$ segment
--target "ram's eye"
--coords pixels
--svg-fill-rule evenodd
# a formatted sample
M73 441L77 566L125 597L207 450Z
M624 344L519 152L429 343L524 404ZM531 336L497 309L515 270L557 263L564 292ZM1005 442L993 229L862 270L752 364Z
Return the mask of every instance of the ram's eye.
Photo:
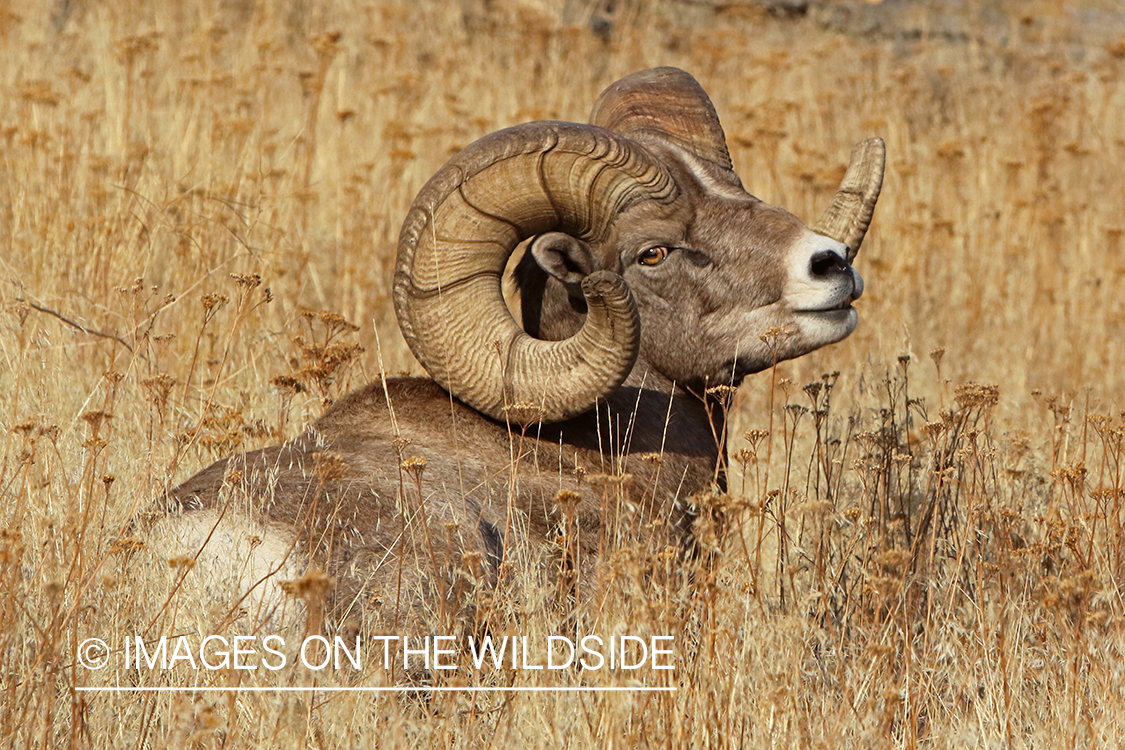
M660 264L668 257L670 250L666 247L660 246L656 246L645 249L638 255L638 263L642 265L653 266Z

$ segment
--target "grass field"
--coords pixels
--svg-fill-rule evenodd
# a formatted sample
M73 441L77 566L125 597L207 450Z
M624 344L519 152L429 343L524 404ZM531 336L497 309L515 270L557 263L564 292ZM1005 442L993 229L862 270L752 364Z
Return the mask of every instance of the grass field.
M0 4L0 736L8 747L637 747L1117 747L1125 743L1125 188L1125 38L1082 45L1079 8L1113 11L1113 3L959 3L965 35L915 30L846 35L821 21L844 3L814 3L807 16L775 16L750 3L524 0L321 2L44 3L9 1ZM427 698L325 693L76 693L76 685L193 685L196 678L80 668L77 651L83 638L211 632L222 624L182 592L162 599L184 563L147 559L125 529L165 489L218 457L292 437L335 397L385 371L421 372L398 333L389 293L398 228L417 189L459 148L494 129L534 119L584 120L598 91L627 72L664 63L692 71L716 102L736 166L750 192L812 221L832 197L854 141L881 134L889 150L885 188L858 265L866 281L859 328L848 340L750 379L734 401L731 506L741 523L714 538L722 562L679 589L639 575L627 549L612 562L621 575L597 624L605 633L677 633L676 669L659 677L672 693L436 694ZM510 606L519 632L546 638L556 624L534 601L534 581ZM569 670L515 677L529 686L581 685L587 678ZM318 674L253 675L259 685L309 684ZM245 685L246 675L226 669L198 678L207 685ZM974 33L1001 16L1006 34ZM628 675L600 675L595 683L628 685Z

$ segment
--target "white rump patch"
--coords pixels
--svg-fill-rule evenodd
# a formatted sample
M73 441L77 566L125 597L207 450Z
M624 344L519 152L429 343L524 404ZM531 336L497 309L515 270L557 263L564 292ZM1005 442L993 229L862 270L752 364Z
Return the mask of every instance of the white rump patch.
M155 524L148 538L148 547L160 563L170 567L175 581L184 578L175 595L179 600L179 606L171 605L174 609L200 608L207 618L234 619L249 615L251 624L268 626L274 632L303 623L304 611L299 602L282 591L279 583L299 578L307 567L307 558L292 529L280 525L256 522L231 507L224 513L211 509L164 517Z

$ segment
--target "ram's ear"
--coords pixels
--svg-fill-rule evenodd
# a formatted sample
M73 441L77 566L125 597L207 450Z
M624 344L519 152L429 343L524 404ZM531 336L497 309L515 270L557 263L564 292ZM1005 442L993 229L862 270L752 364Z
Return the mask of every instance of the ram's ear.
M562 282L566 287L570 296L582 298L581 282L583 278L597 270L592 252L586 243L568 234L553 232L537 236L530 245L530 252L536 263L547 273Z

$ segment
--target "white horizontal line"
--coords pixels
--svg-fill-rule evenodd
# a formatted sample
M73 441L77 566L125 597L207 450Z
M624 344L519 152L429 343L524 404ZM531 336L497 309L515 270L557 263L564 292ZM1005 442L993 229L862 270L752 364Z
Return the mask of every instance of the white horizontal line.
M127 693L150 692L401 692L405 693L412 692L676 692L677 687L653 687L649 686L627 687L616 686L602 687L593 686L589 687L465 687L443 686L424 687L404 686L378 687L290 686L269 687L251 686L242 687L172 686L140 687L120 686L107 686L87 687L79 686L74 689L79 692L112 692Z

